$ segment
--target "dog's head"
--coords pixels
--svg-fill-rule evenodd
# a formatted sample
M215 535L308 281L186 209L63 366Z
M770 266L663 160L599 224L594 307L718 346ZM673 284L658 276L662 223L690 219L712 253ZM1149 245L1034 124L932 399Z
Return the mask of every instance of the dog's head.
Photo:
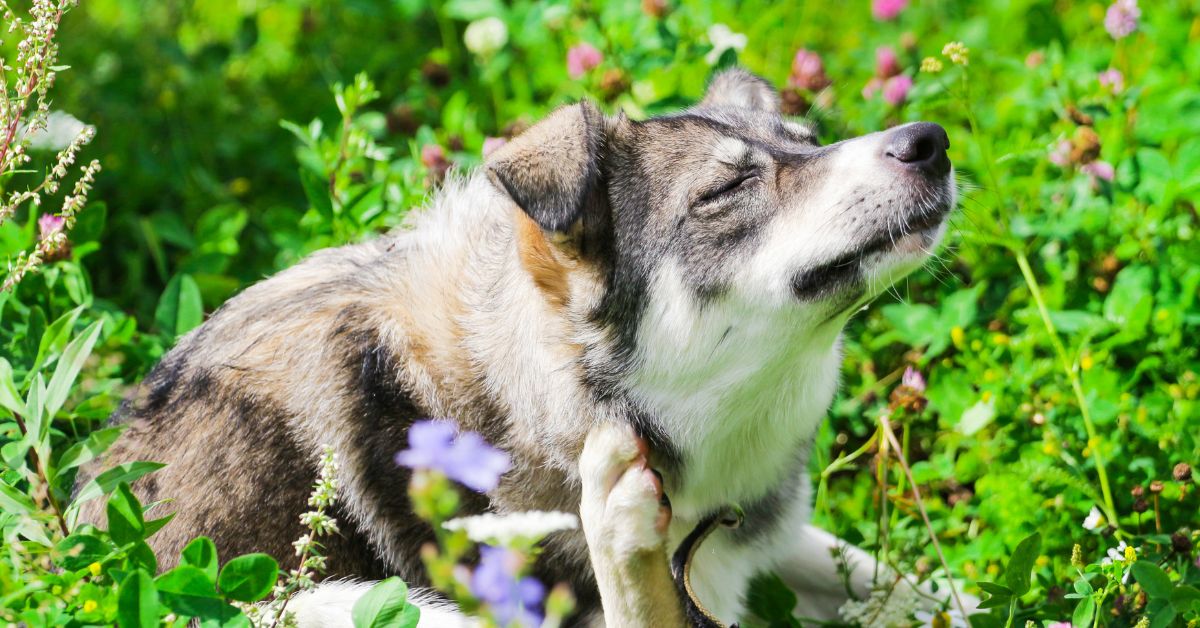
M655 291L672 290L671 299L687 299L700 310L713 301L735 301L754 308L796 311L813 324L836 320L920 265L943 234L943 222L956 200L946 132L934 123L913 123L822 147L810 129L780 115L778 94L766 81L739 69L717 75L701 103L680 113L634 122L622 116L607 118L589 102L561 108L492 155L486 166L490 179L547 232L560 240L570 240L602 269L607 283L599 317L619 324L632 334L646 306L667 297Z

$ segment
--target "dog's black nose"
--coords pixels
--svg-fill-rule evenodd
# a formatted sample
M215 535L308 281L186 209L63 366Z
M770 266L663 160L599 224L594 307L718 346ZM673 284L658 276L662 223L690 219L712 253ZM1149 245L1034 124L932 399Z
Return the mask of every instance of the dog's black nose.
M946 131L937 123L919 122L906 125L892 132L885 149L885 155L902 163L907 167L917 169L929 175L944 176L950 171L950 162L946 153L949 146L949 140Z

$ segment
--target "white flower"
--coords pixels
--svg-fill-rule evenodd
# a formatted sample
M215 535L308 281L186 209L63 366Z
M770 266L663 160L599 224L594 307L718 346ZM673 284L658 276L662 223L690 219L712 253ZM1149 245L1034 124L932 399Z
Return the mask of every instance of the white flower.
M726 50L732 49L739 53L744 50L748 42L748 38L745 34L733 32L727 25L718 23L711 26L708 30L708 38L713 48L705 57L708 64L715 65Z
M508 32L505 23L497 17L488 17L471 22L467 27L464 33L464 41L466 48L476 55L483 57L489 57L504 47L508 39Z
M852 624L890 628L911 625L911 620L917 601L914 592L908 587L897 587L893 589L882 587L873 590L865 600L850 600L843 604L838 612L843 620Z
M1105 525L1105 519L1098 507L1093 506L1090 512L1084 521L1082 525L1086 530L1095 531L1101 528Z
M556 531L576 529L579 524L578 518L572 514L550 511L527 511L502 515L491 513L480 515L453 519L444 523L443 528L453 531L464 530L469 538L475 542L506 546L511 546L516 541L536 542Z
M969 628L970 625L959 610L950 610L935 612L919 611L915 613L915 618L919 621L921 626L932 628Z
M49 114L45 121L45 126L36 125L28 131L29 148L36 150L59 151L69 146L87 130L94 134L94 129L68 113L60 111L54 111ZM23 124L20 131L24 132Z

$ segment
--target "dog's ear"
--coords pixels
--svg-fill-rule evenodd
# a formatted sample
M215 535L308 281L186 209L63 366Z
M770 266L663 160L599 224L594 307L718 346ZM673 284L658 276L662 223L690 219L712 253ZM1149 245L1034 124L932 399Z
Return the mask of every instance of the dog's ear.
M711 81L700 106L716 106L737 107L774 113L779 112L780 98L776 89L766 80L741 68L731 68L716 75Z
M550 232L566 232L579 220L600 179L600 154L603 148L606 124L603 114L591 103L584 102L560 108L491 154L486 163L487 176L540 226Z

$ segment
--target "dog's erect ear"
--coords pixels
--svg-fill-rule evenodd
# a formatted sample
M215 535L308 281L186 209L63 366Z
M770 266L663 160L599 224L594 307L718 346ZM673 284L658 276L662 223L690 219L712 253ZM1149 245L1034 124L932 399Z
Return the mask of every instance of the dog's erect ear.
M588 101L560 108L491 154L487 160L486 170L491 181L529 215L542 229L553 232L566 232L580 218L589 198L600 178L600 158L606 126L603 114Z
M700 106L716 106L737 107L775 113L779 111L780 99L778 92L769 82L758 76L740 68L731 68L716 75L711 81Z

